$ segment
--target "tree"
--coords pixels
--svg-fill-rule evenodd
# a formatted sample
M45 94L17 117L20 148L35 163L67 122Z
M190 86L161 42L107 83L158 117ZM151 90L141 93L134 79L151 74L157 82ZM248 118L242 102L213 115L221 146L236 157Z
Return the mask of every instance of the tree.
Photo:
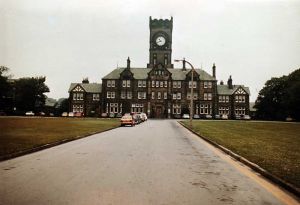
M8 68L4 66L0 66L0 110L3 110L8 111L11 105L12 97L12 88L8 80L10 76L5 74L9 72L9 68Z
M36 111L40 111L44 107L46 96L44 93L49 92L49 88L48 87L45 83L46 79L46 77L37 77L33 78L21 78L15 82L15 93L16 106L19 111L30 111L28 110Z
M256 103L255 107L257 108L257 116L262 119L275 120L283 120L289 116L295 119L300 120L300 110L299 106L300 102L300 68L291 73L290 75L277 78L272 78L266 82L264 87L259 93Z

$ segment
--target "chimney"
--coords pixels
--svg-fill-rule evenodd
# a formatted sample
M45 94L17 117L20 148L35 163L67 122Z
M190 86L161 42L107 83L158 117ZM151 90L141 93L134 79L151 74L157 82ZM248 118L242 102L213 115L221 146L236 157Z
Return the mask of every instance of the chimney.
M212 69L213 77L216 78L216 67L214 62Z
M227 84L229 89L233 89L232 81L231 74L227 82Z
M87 77L83 79L82 82L82 83L87 84L89 84L89 81Z
M128 56L127 63L127 69L130 69L130 58Z
M220 85L224 85L224 83L222 79L220 82Z
M182 70L185 71L186 71L186 62L184 57L182 63L183 63L183 67Z

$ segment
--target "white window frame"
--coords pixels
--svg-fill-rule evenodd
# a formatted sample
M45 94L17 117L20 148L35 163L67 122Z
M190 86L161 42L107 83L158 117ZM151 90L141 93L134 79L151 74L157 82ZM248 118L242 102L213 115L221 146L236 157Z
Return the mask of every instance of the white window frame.
M157 99L161 99L161 92L157 92Z
M167 99L167 92L164 92L164 99Z

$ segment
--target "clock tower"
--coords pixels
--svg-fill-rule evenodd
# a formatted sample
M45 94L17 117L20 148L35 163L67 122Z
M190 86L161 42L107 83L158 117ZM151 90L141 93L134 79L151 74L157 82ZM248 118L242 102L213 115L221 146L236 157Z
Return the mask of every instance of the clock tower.
M172 16L170 20L168 19L152 19L150 15L149 21L150 35L149 63L147 64L147 68L152 68L156 65L161 64L165 66L163 67L169 68L173 68L172 60L171 56L172 52L172 34L173 22L173 18Z

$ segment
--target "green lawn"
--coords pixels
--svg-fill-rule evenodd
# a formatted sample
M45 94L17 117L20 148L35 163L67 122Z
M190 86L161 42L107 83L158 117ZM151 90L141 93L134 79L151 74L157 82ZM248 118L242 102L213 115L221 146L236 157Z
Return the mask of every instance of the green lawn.
M257 164L271 173L294 185L299 188L300 186L300 123L270 122L240 121L193 121L193 130L199 134L227 148L253 162ZM189 121L184 121L185 125L189 125Z
M39 118L31 117L33 118L17 117L0 117L0 156L2 156L24 150L39 146L46 144L56 142L65 139L73 139L82 137L92 133L97 132L103 131L111 128L120 126L119 119L104 119L82 118Z

